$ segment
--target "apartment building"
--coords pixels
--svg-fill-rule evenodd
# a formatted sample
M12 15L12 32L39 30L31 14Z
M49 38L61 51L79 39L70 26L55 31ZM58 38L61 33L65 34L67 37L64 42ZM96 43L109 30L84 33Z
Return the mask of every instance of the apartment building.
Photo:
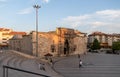
M11 29L4 28L0 28L0 48L7 48L9 43L9 39L10 39L15 35L25 35L27 33L23 32L16 32Z
M111 48L113 42L115 41L119 41L120 39L120 34L108 34L100 32L93 32L92 34L88 35L88 45L91 45L93 42L95 38L99 41L102 48Z
M13 29L0 28L0 47L4 47L8 46L8 41L11 37L12 39L12 35L8 34L13 31L11 30Z

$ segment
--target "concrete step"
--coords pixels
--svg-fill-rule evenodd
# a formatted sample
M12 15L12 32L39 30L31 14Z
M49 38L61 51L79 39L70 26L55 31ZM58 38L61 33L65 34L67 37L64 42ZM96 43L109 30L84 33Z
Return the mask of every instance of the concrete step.
M24 55L21 53L20 53L13 51L11 51L7 52L9 51L1 53L0 54L0 65L1 63L0 71L3 71L2 66L2 65L6 65L18 68L25 70L32 71L30 72L35 72L41 74L48 75L52 77L62 77L62 76L58 74L54 71L53 70L50 66L50 65L45 62L44 62L40 60L39 61L35 58L27 55L25 53ZM9 69L9 73L8 71L9 77L39 77L41 76L37 76L35 75L29 74L22 72L21 72L14 70ZM42 62L45 64L44 66L46 70L44 71L39 69L38 66L39 62L43 63ZM0 72L0 77L2 77L2 72Z

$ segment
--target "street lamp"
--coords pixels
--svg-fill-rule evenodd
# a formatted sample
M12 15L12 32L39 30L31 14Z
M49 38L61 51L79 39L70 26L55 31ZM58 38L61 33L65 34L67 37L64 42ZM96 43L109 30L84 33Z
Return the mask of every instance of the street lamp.
M38 57L38 9L42 7L38 5L37 5L32 6L36 9L36 57Z

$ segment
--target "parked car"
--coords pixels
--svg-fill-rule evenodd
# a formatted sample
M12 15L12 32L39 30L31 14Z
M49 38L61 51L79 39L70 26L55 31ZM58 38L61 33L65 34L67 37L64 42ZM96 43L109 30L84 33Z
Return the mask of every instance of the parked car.
M116 50L114 53L114 54L118 54L119 55L120 54L120 50Z
M113 51L111 50L106 50L106 53L109 54L113 54Z
M99 50L91 50L92 53L99 53Z

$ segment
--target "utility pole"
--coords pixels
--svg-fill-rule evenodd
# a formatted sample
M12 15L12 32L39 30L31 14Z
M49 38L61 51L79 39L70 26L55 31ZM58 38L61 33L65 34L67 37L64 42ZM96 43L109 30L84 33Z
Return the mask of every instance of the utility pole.
M37 5L32 6L36 9L36 57L38 57L38 9L42 7L38 5Z

